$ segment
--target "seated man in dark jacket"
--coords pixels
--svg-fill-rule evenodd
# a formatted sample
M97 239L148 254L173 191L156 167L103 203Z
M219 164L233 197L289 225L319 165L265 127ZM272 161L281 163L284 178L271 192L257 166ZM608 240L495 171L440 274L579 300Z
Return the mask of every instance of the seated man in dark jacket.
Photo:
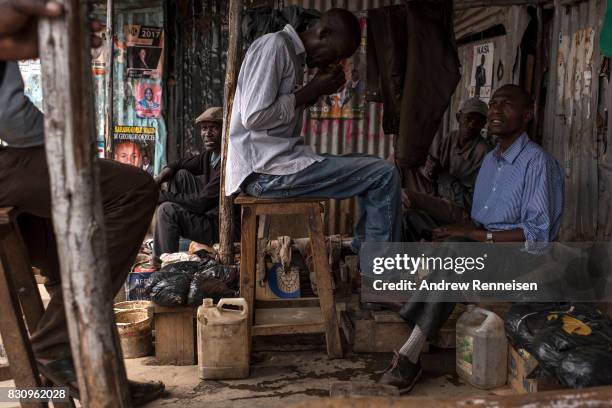
M160 192L159 205L157 212L152 263L155 267L160 265L160 256L164 253L173 253L179 251L179 239L182 237L209 245L218 241L218 214L220 181L221 147L221 139L223 116L223 107L213 107L208 109L196 119L196 124L201 124L201 135L206 151L202 154L176 161L165 167L156 179L159 186L168 181L169 189Z

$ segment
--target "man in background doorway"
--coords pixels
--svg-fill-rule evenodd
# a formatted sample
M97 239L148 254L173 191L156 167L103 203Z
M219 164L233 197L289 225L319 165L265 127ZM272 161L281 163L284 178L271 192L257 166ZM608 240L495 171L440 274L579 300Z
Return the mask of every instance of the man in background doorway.
M486 124L488 108L484 102L476 98L472 98L463 102L456 117L459 126L457 130L444 137L438 134L433 142L425 165L406 174L405 203L408 207L405 214L406 239L410 241L419 241L425 230L431 230L440 226L459 222L469 219L474 190L475 181L483 159L489 150L489 146L481 136L481 132Z
M153 267L161 267L160 255L179 251L179 241L181 237L208 245L218 242L219 232L219 205L221 150L221 139L223 119L223 107L213 107L208 109L197 118L195 122L200 125L203 144L205 148L204 153L172 163L162 170L156 180L159 186L168 181L168 189L160 191L159 206L157 210L153 254L151 261Z

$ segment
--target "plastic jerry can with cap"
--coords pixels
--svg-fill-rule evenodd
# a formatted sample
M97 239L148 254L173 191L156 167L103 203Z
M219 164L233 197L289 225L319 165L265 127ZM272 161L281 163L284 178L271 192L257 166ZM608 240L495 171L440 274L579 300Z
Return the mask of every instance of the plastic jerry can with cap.
M197 341L199 377L203 379L237 379L249 377L249 343L247 322L248 316L248 306L245 298L231 298L229 299L221 299L215 307L212 299L204 299L202 306L198 307L197 320ZM234 308L225 308L232 305Z
M493 312L469 304L466 311L458 320L456 326L456 369L459 376L470 384L478 388L487 389L498 387L504 385L507 379L507 361L508 347L503 320Z

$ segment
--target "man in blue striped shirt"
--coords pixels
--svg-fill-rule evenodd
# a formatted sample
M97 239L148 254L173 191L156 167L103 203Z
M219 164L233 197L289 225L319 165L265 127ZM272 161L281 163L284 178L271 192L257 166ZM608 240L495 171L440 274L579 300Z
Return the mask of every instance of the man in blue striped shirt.
M472 220L465 223L442 227L433 231L434 239L439 240L495 242L548 242L556 239L559 230L564 201L564 184L562 168L556 160L535 143L529 140L526 130L533 116L532 102L528 94L516 85L506 85L497 90L490 101L488 115L489 131L499 139L495 149L486 155L476 180L471 216ZM424 298L412 299L401 308L400 314L413 328L411 335L379 382L398 387L403 392L410 391L422 373L419 361L419 355L427 338L435 335L453 311L455 304L437 302L428 295Z
M476 241L513 242L548 242L555 239L559 230L564 201L564 180L563 171L559 163L540 146L529 139L526 133L527 126L533 115L530 96L516 85L506 85L497 90L490 102L488 118L490 132L498 137L498 145L484 159L476 181L471 214L472 222L466 224L443 227L434 231L434 235L438 240L451 236L461 236Z

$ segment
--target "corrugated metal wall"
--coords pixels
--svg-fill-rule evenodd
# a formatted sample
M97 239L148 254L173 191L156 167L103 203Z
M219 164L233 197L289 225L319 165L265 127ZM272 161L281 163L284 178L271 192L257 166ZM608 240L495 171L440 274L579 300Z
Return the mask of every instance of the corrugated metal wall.
M492 90L502 85L510 83L518 84L520 80L520 55L519 46L530 20L525 6L514 6L512 7L498 8L498 13L491 14L485 9L473 9L460 13L460 17L454 21L460 27L465 27L478 25L480 29L484 30L496 24L504 24L506 31L506 35L486 39L461 45L458 49L461 66L461 79L452 98L450 108L447 112L444 130L445 135L458 127L455 119L455 115L459 108L461 102L469 98L470 83L474 61L474 47L490 42L494 43L493 76Z
M353 12L359 12L374 8L382 7L402 3L402 0L287 0L280 2L287 6L294 5L302 7L315 9L321 11L325 11L333 7L345 8Z
M599 239L609 240L611 228L610 211L610 191L612 187L612 159L603 148L610 137L607 114L612 101L607 79L600 77L599 33L605 11L605 0L588 0L572 6L556 7L552 33L553 48L551 55L543 145L553 154L565 168L566 200L560 240L595 240L599 234ZM600 130L607 126L608 134L598 134L598 112L602 113ZM604 92L600 99L599 90L601 85Z
M612 134L612 125L610 124L612 109L612 86L610 86L610 78L608 73L608 77L600 79L600 105L598 110L599 114L597 120L598 185L598 207L597 234L596 239L599 241L606 241L610 242L612 239Z
M564 166L566 173L567 200L561 238L566 240L609 239L612 233L612 155L607 150L608 142L612 142L612 127L608 123L612 106L612 89L609 85L609 79L599 76L598 36L605 9L605 0L589 0L556 8L551 43L559 45L551 51L551 64L547 80L548 85L547 102L544 120L544 145ZM199 106L219 100L221 84L203 82L195 87L201 94L194 92L194 82L209 67L214 67L215 73L206 74L211 80L224 77L218 74L223 68L224 57L222 51L211 60L208 49L224 50L225 33L221 30L223 18L208 23L202 19L197 18L192 21L181 21L178 30L193 37L180 39L185 50L178 65L187 68L182 72L185 96L194 100L189 102L190 108L182 112L185 152L197 151L199 143L188 123ZM303 129L304 136L317 152L338 154L354 152L364 152L386 157L392 152L392 139L382 134L381 127L382 107L370 103L362 120L308 120L306 114ZM495 72L502 63L504 72L499 78L495 74L494 89L505 83L519 83L520 57L518 49L529 20L523 5L504 9L506 14L503 19L507 35L463 45L459 49L463 75L442 129L445 133L456 127L453 118L459 104L467 95L472 66L474 45L487 42L495 43ZM398 0L290 0L277 2L282 6L296 5L323 11L333 7L345 7L354 12L400 3ZM328 233L351 233L357 209L353 201L331 203L328 213ZM483 15L471 9L462 25L469 28L471 19L480 23ZM195 1L183 0L177 4L199 5L203 8L212 7L216 0ZM216 16L225 14L225 7L214 7ZM198 34L203 25L208 29ZM183 10L186 17L190 10Z
M177 122L173 137L177 146L178 157L183 157L200 153L203 149L198 127L194 125L194 119L207 108L213 106L223 106L223 83L225 76L226 49L228 44L227 21L227 2L223 0L179 0L168 5L173 8L172 13L174 17L172 30L175 50L172 69L173 76L171 92L174 96L171 114Z

